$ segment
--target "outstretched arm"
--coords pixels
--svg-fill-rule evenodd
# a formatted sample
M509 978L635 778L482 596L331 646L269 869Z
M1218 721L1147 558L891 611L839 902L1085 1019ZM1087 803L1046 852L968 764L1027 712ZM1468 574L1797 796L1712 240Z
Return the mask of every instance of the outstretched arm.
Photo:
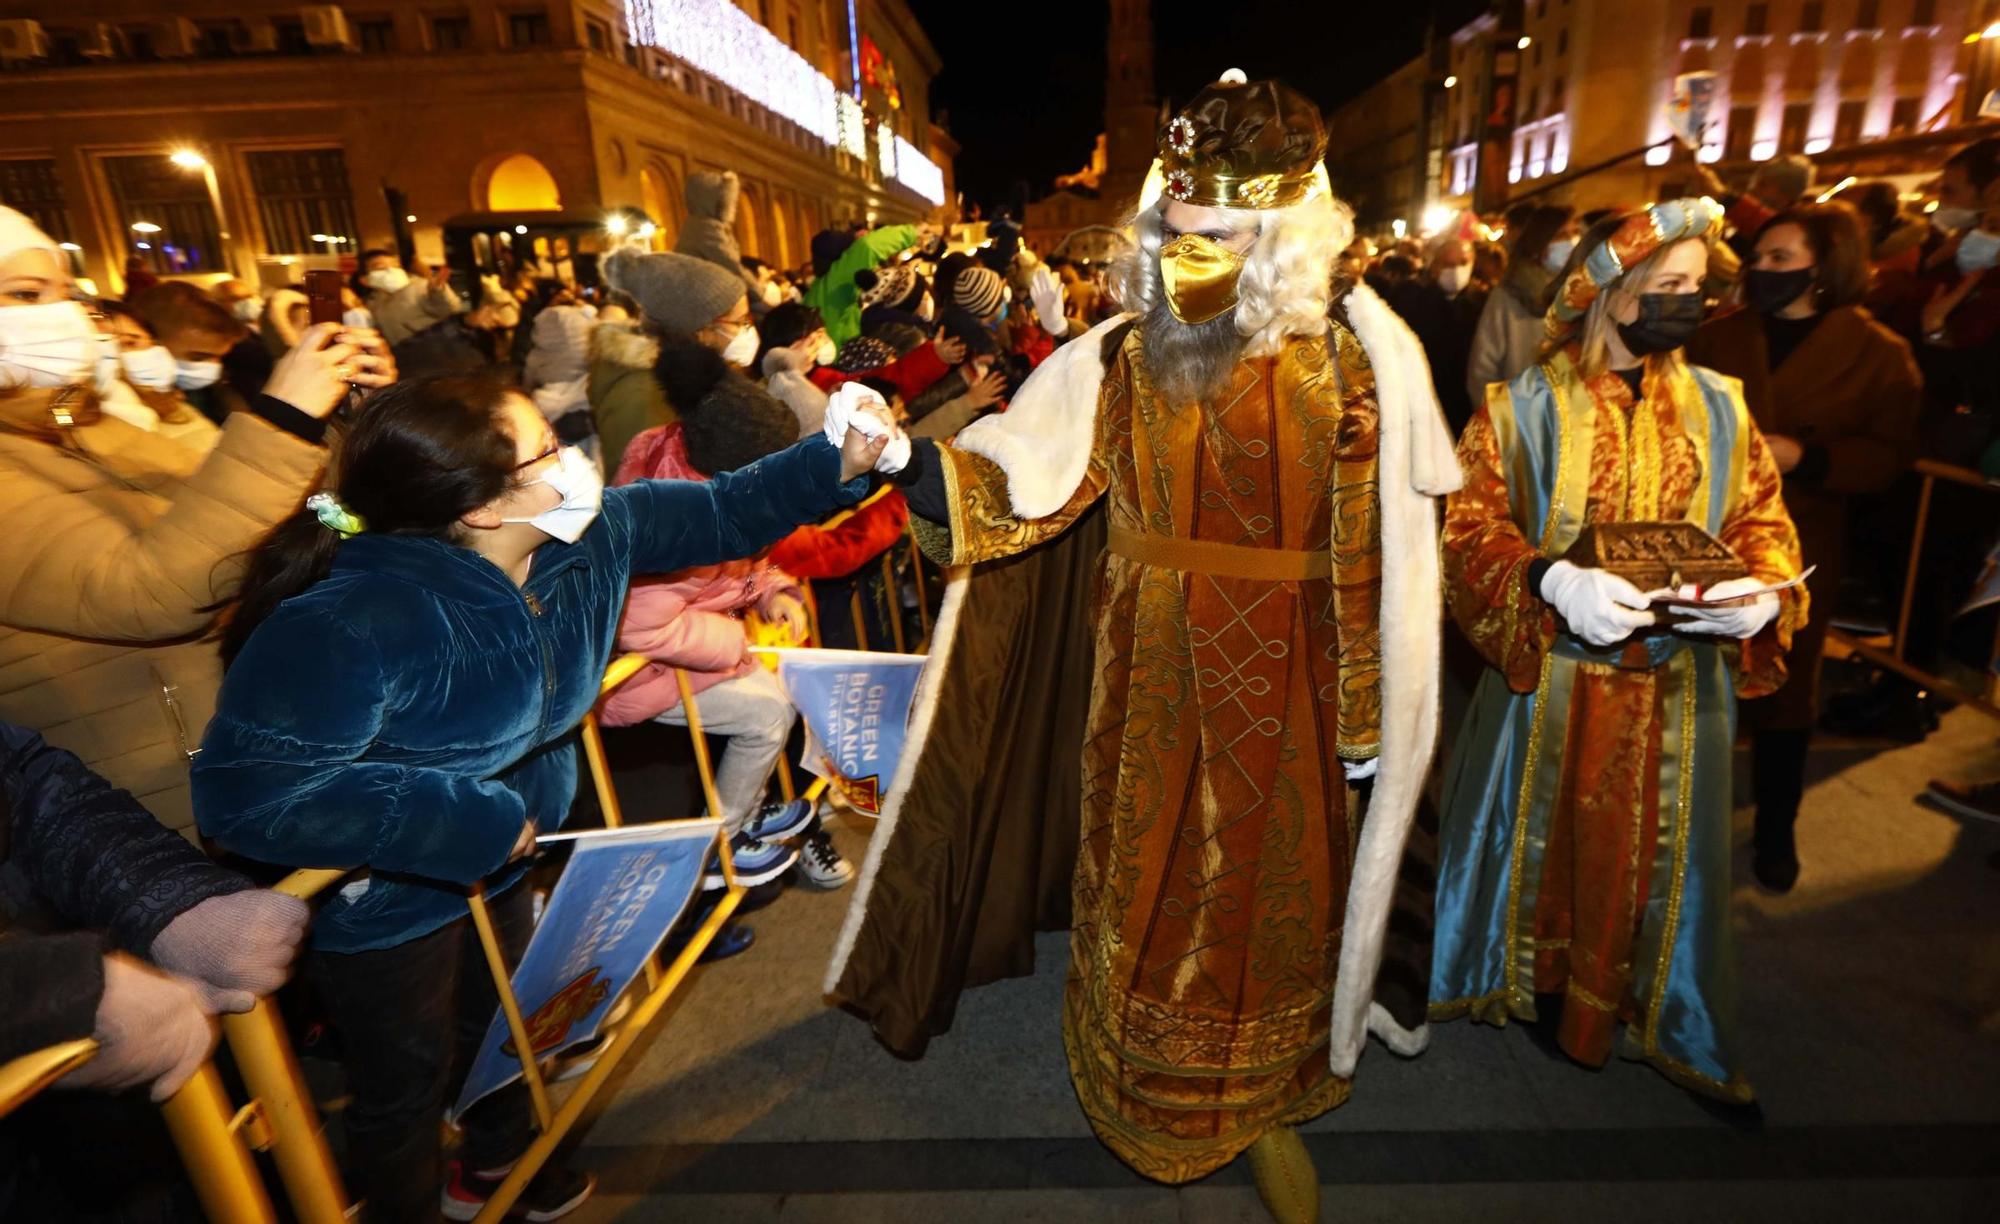
M842 450L815 435L750 465L705 482L645 480L607 491L606 496L630 499L634 526L631 567L633 573L668 573L690 567L749 557L770 546L801 525L818 522L837 509L857 502L868 492L867 464L860 466L860 476L850 479Z

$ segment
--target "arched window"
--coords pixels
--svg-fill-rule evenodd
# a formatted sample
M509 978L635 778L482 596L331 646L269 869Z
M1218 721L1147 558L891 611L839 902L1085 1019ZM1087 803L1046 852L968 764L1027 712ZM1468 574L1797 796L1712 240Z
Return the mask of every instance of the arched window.
M653 249L662 251L671 250L677 235L677 214L674 206L675 194L670 173L657 165L641 167L640 176L642 210L657 227L653 239Z
M544 165L530 155L517 153L506 157L492 167L486 182L486 208L492 211L557 210L562 207L559 190L553 177Z

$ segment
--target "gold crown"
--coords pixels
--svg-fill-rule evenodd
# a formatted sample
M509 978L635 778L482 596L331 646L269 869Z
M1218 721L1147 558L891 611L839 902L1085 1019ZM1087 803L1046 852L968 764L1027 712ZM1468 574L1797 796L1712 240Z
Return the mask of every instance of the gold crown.
M1319 109L1301 93L1275 80L1247 81L1240 72L1233 70L1206 87L1167 124L1161 135L1159 153L1165 193L1173 199L1195 205L1250 209L1286 208L1309 198L1325 178L1319 171L1328 139Z

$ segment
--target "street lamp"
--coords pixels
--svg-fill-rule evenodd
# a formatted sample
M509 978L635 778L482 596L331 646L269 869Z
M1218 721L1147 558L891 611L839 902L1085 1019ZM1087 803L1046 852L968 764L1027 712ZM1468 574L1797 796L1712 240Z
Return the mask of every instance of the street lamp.
M236 272L231 244L231 238L214 166L203 154L192 148L183 147L172 151L167 158L172 164L184 170L198 171L202 174L217 226L218 237L221 243L224 268L232 277Z
M1517 40L1517 50L1527 50L1532 44L1532 37L1524 35Z
M1448 75L1443 82L1443 87L1448 90L1454 88L1458 82L1457 75Z
M153 223L141 221L133 223L130 227L134 232L147 235L155 234L161 231L161 227Z

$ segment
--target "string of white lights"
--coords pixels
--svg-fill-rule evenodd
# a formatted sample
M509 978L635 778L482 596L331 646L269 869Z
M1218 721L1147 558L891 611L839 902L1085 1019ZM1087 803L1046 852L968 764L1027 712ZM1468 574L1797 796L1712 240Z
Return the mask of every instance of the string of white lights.
M818 139L861 159L869 156L865 116L858 102L836 88L834 83L770 31L729 0L626 0L627 24L636 43L662 49L813 134ZM875 154L883 173L935 205L944 202L942 169L886 125L877 125Z

